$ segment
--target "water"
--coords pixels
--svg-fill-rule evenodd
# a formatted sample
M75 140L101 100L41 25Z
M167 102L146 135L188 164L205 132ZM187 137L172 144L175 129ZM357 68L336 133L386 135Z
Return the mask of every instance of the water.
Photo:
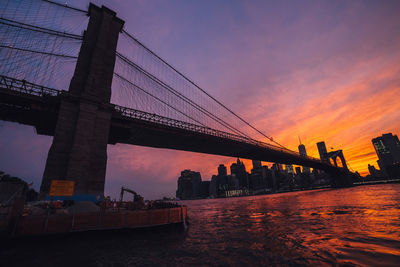
M400 266L400 184L388 184L386 185L374 185L332 190L305 191L252 197L224 199L185 201L189 208L189 227L187 231L175 229L164 230L130 231L82 234L36 239L24 239L1 245L0 266L194 266L283 266L330 266L334 265L347 266Z

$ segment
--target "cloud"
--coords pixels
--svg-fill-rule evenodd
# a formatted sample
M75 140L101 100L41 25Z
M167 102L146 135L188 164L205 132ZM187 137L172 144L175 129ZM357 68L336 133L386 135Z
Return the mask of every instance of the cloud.
M126 22L126 29L226 105L258 128L289 148L296 150L299 134L310 156L319 156L315 143L324 140L329 148L342 149L350 166L362 174L367 174L367 165L376 163L377 158L370 140L388 131L399 135L400 123L400 103L397 98L400 91L400 23L398 19L400 2L359 2L351 1L289 2L250 1L244 2L216 1L96 1L114 9ZM166 195L172 196L176 189L176 181L182 170L189 169L201 172L203 180L207 180L216 173L218 164L222 163L228 166L236 159L195 153L133 146L108 146L106 193L117 197L121 186L131 187L148 198L156 198ZM0 130L0 169L35 181L40 182L51 138L36 135L32 128L4 122ZM76 0L69 4L83 8L88 3ZM253 133L254 138L263 139L260 135ZM247 168L251 167L250 161L246 161Z

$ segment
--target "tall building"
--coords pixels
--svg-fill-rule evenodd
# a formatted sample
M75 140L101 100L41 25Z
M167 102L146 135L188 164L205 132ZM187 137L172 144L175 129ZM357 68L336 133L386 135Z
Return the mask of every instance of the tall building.
M320 142L318 142L317 145L318 150L320 157L321 160L324 161L328 161L327 156L326 157L327 151L326 146L324 141Z
M246 171L245 165L241 162L239 158L238 158L236 163L233 163L230 167L231 175L235 175L238 180L239 186L239 188L249 188L248 175Z
M262 173L258 171L253 171L249 176L249 188L252 190L257 190L261 189L266 188L265 180L263 178ZM258 170L260 169L255 169Z
M185 170L181 172L181 176L179 177L177 182L178 186L176 193L176 197L182 199L191 199L200 197L201 191L201 181L202 183L200 172L196 172L189 170Z
M209 197L210 195L210 181L202 181L201 183L200 192L200 196L203 198Z
M298 146L299 154L302 156L307 157L307 154L306 149L304 145L305 144L301 144ZM310 173L310 168L308 167L303 167L303 172L306 173Z
M372 142L379 159L377 162L381 170L382 170L388 175L392 178L400 175L400 143L399 138L391 133L388 133L376 138L372 139Z
M307 156L306 149L304 145L305 144L301 144L298 146L299 154L302 156Z
M234 190L239 189L239 181L235 174L231 175L228 175L228 186L229 190Z
M262 164L260 160L252 160L253 169L261 168L262 166Z
M249 189L256 190L260 189L264 189L268 187L269 183L270 174L269 170L267 166L262 166L259 168L252 168L251 173L248 178L249 182Z
M218 168L218 175L221 176L226 176L227 174L227 169L225 165L221 164L220 164Z
M217 176L215 175L213 175L211 179L210 185L209 188L209 195L212 197L216 197L218 196L217 183Z
M378 171L375 167L375 166L368 164L368 168L370 175L374 178L378 178L380 176Z

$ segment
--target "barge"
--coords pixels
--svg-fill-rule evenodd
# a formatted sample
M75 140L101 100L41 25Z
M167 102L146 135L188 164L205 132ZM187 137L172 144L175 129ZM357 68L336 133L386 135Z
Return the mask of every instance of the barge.
M109 211L87 212L68 214L29 215L25 216L21 215L13 216L13 211L7 221L3 221L2 234L13 237L30 236L35 236L76 232L98 230L127 229L134 229L146 227L152 227L166 225L179 224L186 225L187 215L187 206L179 206L181 207L162 208L158 208L141 210Z

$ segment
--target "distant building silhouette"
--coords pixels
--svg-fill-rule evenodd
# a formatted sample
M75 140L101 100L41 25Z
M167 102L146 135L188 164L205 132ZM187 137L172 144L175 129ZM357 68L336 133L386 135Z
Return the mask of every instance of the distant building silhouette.
M272 183L273 185L272 179L272 175L271 170L269 170L267 166L260 166L262 167L254 168L251 170L251 174L249 176L249 188L252 190L256 190L256 191L261 189L272 188Z
M299 152L301 156L307 156L306 149L304 145L305 144L300 144L298 147Z
M225 165L221 164L220 164L218 168L218 175L221 176L227 175L227 169Z
M253 169L261 168L262 166L262 164L260 160L252 160Z
M290 164L286 165L285 166L286 173L293 176L295 174L294 172L293 165L288 165Z
M380 178L381 176L380 171L378 171L375 167L375 166L368 164L368 169L370 174L372 178L377 179L375 178Z
M176 197L182 199L191 199L200 197L201 193L201 186L202 182L200 172L197 172L189 170L185 170L181 172L181 176L178 179L178 188L176 192Z
M379 159L377 162L381 170L385 172L390 178L396 178L400 177L400 142L398 136L391 133L387 133L373 139L372 140L374 147Z
M307 157L307 154L306 149L304 144L300 144L298 147L299 153L302 156ZM303 167L303 172L306 173L310 173L310 168L308 167Z
M210 186L211 182L209 181L203 181L201 182L200 193L200 197L205 198L209 197L210 193Z
M326 158L327 151L326 146L324 141L320 142L318 142L317 145L318 150L320 157L321 160L324 161L328 161L327 156Z
M230 168L231 174L231 175L235 175L237 179L239 184L239 188L247 188L249 187L248 174L246 171L245 165L241 162L239 158L238 158L236 163L231 164Z
M235 174L231 175L228 175L228 189L230 190L234 190L239 189L239 181Z
M210 182L209 191L209 195L212 197L216 197L218 196L217 183L217 175L213 175Z

